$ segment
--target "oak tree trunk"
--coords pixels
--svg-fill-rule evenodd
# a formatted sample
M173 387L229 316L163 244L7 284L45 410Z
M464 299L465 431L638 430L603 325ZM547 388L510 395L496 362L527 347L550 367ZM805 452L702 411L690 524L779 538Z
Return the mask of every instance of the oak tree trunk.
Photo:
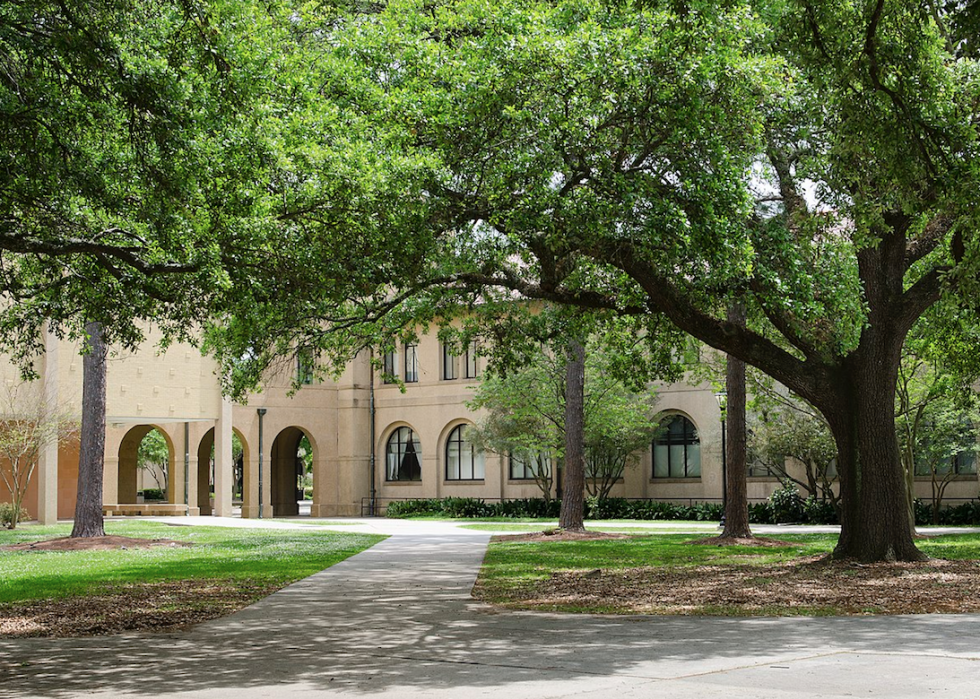
M841 535L833 554L835 559L855 559L861 561L920 561L928 559L914 544L904 476L894 424L894 405L900 349L866 337L859 348L844 365L836 405L823 411L832 429L838 448L838 468L841 490Z
M106 407L106 349L103 341L101 323L91 322L85 326L88 337L87 353L83 356L83 375L82 414L76 504L72 534L72 538L105 536L103 516L103 479Z
M571 342L568 351L566 369L564 480L559 522L559 528L568 531L584 531L585 460L584 455L584 406L585 350L583 344L576 340Z
M747 488L747 455L746 400L746 366L744 362L732 356L727 356L726 391L727 396L726 425L727 434L726 455L727 466L726 485L725 523L721 538L751 538L752 534L749 524ZM745 310L743 305L735 303L728 310L728 321L744 326L745 322Z

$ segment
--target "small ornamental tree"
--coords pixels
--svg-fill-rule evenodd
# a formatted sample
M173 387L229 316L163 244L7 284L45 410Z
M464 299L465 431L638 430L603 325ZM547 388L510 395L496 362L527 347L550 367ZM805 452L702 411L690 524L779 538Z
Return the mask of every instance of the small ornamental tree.
M474 438L492 451L509 455L531 473L542 491L550 493L556 468L563 464L566 447L566 357L541 350L523 367L486 373L468 407L486 412L474 432ZM612 335L594 336L586 345L585 358L584 423L583 429L584 489L593 497L605 498L628 466L635 463L637 450L648 446L657 427L653 419L654 390L644 386L628 385L617 376L621 369L615 365L624 360L611 341Z
M161 432L154 428L149 431L140 442L137 452L137 468L152 478L158 489L166 493L168 486L169 475L168 469L170 454L166 440Z
M69 444L78 438L78 421L64 409L50 405L46 399L43 383L8 383L0 398L0 480L10 495L12 507L12 516L9 526L12 530L17 525L27 491L43 450L52 444Z

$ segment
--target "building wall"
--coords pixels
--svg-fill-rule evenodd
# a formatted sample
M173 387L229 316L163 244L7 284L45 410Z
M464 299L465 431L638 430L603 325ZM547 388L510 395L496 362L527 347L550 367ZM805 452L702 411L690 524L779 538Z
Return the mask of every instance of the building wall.
M423 335L417 345L418 381L386 385L365 351L338 378L290 389L296 365L289 361L269 374L261 392L250 395L242 405L231 405L222 398L213 363L192 347L178 344L158 352L152 332L145 348L135 353L118 353L109 360L104 500L108 505L135 502L138 479L135 469L135 451L141 436L154 427L164 433L171 451L168 503L204 513L231 511L231 433L237 434L243 446L244 486L242 516L257 517L260 509L259 484L262 480L261 515L270 518L296 501L287 492L295 471L295 446L304 435L313 448L313 500L311 512L314 516L361 515L373 498L380 502L404 498L476 497L491 500L540 496L534 481L510 479L507 457L485 453L483 480L453 480L446 477L446 443L454 427L478 422L480 416L466 407L479 380L463 377L462 363L456 379L443 379L443 351L435 335ZM656 408L658 415L682 414L696 426L700 441L701 475L694 478L654 478L652 449L643 450L613 489L613 496L689 502L722 500L721 413L710 386L679 383L659 387ZM59 400L78 414L81 403L81 358L76 343L54 342L41 369L46 379L56 379ZM421 481L387 481L385 455L389 437L401 426L412 428L421 446ZM77 445L65 445L57 453L55 496L58 518L73 516L78 462ZM977 477L958 477L946 490L948 502L978 497ZM763 500L779 485L773 478L749 478L749 500ZM40 511L36 476L26 502L32 516ZM924 499L931 497L929 479L916 479L916 495ZM0 381L17 382L16 372L8 365L0 365ZM222 481L213 505L209 496L213 457L215 481ZM399 347L398 372L404 377L404 351ZM10 496L0 491L0 501Z

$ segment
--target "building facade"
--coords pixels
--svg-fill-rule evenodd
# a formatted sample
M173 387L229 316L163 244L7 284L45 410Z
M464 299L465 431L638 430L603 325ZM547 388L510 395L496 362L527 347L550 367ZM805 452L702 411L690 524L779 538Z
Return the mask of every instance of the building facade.
M382 511L389 501L412 498L473 497L489 500L538 497L542 493L526 466L499 454L483 453L468 441L466 428L480 419L466 404L479 381L483 360L472 348L455 357L433 335L422 335L416 344L404 345L380 360L386 371L402 380L387 384L366 352L350 363L337 381L313 382L302 362L270 372L261 392L250 395L244 404L234 404L222 396L214 363L191 347L177 344L158 352L151 336L142 350L109 358L104 492L105 512L124 514L211 514L229 517L239 505L243 517L291 516L300 513L305 465L301 449L311 451L312 499L308 512L313 516L358 516ZM683 502L721 502L723 495L722 425L720 408L710 386L680 383L659 386L655 411L666 427L613 487L612 496ZM78 458L76 444L51 444L44 451L24 505L42 523L73 517ZM39 370L50 400L80 411L81 359L78 346L49 336ZM162 433L168 446L167 486L163 502L141 503L137 453L140 442L152 428ZM978 497L976 475L958 476L946 491L948 501ZM774 477L749 477L749 500L763 500L779 485ZM917 496L929 498L928 479L918 479ZM13 366L4 369L7 383L18 380ZM301 389L290 390L296 375L301 376ZM0 501L10 498L0 485Z

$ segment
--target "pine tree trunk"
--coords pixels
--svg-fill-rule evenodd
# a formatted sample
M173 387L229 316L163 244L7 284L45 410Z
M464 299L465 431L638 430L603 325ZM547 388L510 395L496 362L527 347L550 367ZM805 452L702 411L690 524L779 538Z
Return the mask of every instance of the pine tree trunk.
M585 489L584 436L584 404L585 350L582 343L576 340L570 343L566 368L565 433L564 481L559 523L560 528L567 531L584 531L584 493Z
M728 355L727 359L726 382L727 405L726 416L726 427L727 433L726 456L727 464L725 522L721 538L751 538L752 534L749 524L747 489L747 455L746 400L746 366L744 362ZM729 321L745 326L745 310L742 304L736 303L729 308L728 317Z
M103 481L106 405L106 349L103 342L101 323L91 322L85 326L88 337L88 351L83 358L83 378L82 415L76 508L72 538L105 536L103 516Z
M844 366L843 385L838 387L839 400L831 410L824 410L838 446L838 468L841 486L841 535L833 554L835 559L854 559L865 562L882 561L920 561L928 559L916 547L913 541L904 470L901 463L897 438L894 427L894 405L900 347L888 353L872 342L862 341L862 346Z

